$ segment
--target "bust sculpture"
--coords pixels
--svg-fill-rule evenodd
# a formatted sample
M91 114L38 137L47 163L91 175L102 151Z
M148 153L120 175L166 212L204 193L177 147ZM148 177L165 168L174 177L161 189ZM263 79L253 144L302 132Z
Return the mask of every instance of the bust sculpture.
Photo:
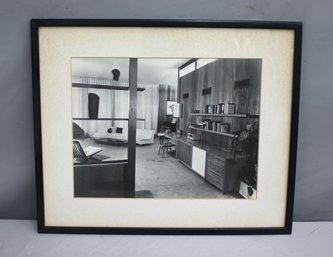
M115 81L119 81L120 73L121 72L117 69L113 69L112 72L114 82Z

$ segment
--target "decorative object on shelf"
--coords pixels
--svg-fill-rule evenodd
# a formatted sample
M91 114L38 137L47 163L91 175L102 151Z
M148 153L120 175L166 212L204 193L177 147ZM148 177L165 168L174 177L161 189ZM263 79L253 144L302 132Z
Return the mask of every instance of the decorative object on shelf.
M115 81L119 81L120 73L121 72L117 69L113 69L112 72L114 82Z
M228 114L235 114L236 108L236 104L234 103L228 103Z
M230 125L232 124L228 123L222 123L221 126L221 130L218 132L225 133L230 133Z
M99 96L97 94L93 93L89 93L88 96L88 114L90 119L96 119L98 118L99 104Z
M213 114L213 106L209 104L207 105L206 106L206 113L209 114Z
M224 103L222 103L218 104L219 108L218 106L218 112L217 113L219 114L223 114L224 112L224 105L225 107Z
M218 105L212 105L213 109L213 114L217 114L217 109Z
M212 121L210 119L206 119L203 121L205 125L204 124L204 128L208 130L212 130Z

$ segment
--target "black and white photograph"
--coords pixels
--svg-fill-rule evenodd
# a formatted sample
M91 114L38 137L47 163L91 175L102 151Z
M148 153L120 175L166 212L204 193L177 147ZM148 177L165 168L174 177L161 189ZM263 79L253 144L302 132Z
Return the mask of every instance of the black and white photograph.
M261 59L255 59L151 58L72 57L71 62L72 91L73 158L74 174L74 197L134 198L203 199L215 198L226 199L244 199L255 200L260 192L257 187L259 125L260 117Z
M297 107L301 24L221 22L105 20L37 20L32 23L34 68L34 106L36 113L36 140L38 165L36 178L39 199L40 231L85 231L93 233L212 234L238 234L291 233L291 224L297 140Z

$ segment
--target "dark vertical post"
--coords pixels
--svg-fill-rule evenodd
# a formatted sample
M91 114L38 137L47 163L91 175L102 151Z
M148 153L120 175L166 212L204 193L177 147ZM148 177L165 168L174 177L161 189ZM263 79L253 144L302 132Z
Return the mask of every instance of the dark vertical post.
M179 105L179 117L176 124L176 130L180 130L180 125L181 119L180 121L181 115L181 88L180 71L180 67L178 67L177 80L177 102Z
M138 58L130 58L129 67L129 110L128 133L128 169L125 175L127 197L135 197L135 177L136 155L136 120L137 112L136 114L137 106L137 78Z

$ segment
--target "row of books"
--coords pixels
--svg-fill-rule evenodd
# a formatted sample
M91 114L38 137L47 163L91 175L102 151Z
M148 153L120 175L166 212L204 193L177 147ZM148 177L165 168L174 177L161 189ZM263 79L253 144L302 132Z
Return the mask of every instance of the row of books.
M213 121L208 119L203 121L203 124L204 122L203 128L206 129L218 132L227 133L231 132L230 131L230 123L227 123L219 121Z

